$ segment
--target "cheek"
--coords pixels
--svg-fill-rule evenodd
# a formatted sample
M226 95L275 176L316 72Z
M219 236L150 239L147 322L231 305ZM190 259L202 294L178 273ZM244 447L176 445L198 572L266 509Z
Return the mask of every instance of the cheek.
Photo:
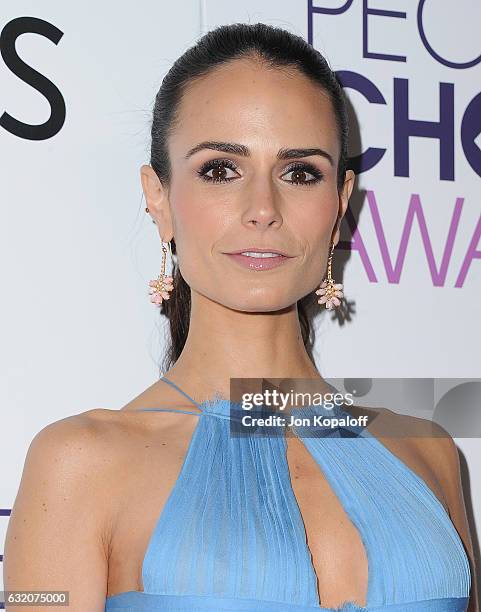
M303 206L297 208L296 213L292 215L290 225L293 231L299 239L304 245L306 262L311 264L313 260L321 262L329 248L333 230L338 214L338 201L337 194L329 194L323 197L311 200L307 199L303 202Z
M178 262L182 275L188 284L194 288L208 278L212 267L212 249L223 232L225 222L218 205L209 204L205 199L195 198L191 190L186 190L185 197L177 197L171 201L173 217L173 228L176 245Z

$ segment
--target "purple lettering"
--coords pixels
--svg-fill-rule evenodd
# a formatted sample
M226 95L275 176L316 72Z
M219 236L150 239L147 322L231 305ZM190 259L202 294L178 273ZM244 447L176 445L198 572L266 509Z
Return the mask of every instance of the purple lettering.
M342 7L336 8L329 7L327 8L317 6L313 6L313 0L308 0L308 36L307 40L312 46L313 42L313 18L314 14L337 15L341 14L347 11L351 6L354 0L347 0Z
M481 177L481 151L475 141L481 132L481 93L478 93L469 104L463 116L461 127L461 142L467 161L476 173Z
M454 242L463 204L465 199L457 197L439 270L437 268L419 194L412 194L409 205L397 255L395 266L393 267L386 240L374 192L367 189L366 195L374 225L388 281L395 284L399 282L414 218L417 217L423 244L434 286L444 286L447 272L453 249Z
M424 46L433 58L440 63L448 67L458 69L464 69L469 68L481 62L481 55L471 61L460 63L454 62L446 59L434 51L427 39L424 29L423 20L423 11L425 3L425 0L420 0L417 13L417 21L419 33Z
M380 91L372 81L365 77L355 72L344 70L335 72L338 78L344 88L350 88L360 92L371 104L381 104L385 105L386 101ZM365 152L357 156L351 157L349 161L350 166L357 175L372 168L381 160L387 149L381 148L369 147Z
M455 284L455 287L462 287L464 283L467 273L472 261L475 259L481 259L481 250L477 250L476 247L480 241L481 233L481 215L474 231L474 232L465 257L458 277Z
M380 53L370 52L368 48L368 16L371 15L406 19L406 13L404 12L381 9L368 8L368 0L363 0L363 12L362 16L363 20L363 57L365 58L386 60L395 61L406 62L406 57L404 56L386 54Z
M394 176L409 177L409 140L411 136L438 139L440 143L440 180L454 180L454 86L450 83L439 83L439 122L409 119L409 112L408 79L394 78Z

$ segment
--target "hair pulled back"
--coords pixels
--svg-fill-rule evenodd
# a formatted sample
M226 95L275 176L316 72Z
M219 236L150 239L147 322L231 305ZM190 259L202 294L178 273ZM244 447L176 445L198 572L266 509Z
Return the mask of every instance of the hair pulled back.
M218 67L231 61L245 58L255 60L272 69L297 70L319 86L322 91L328 95L333 108L340 145L340 154L338 162L337 185L339 192L343 186L348 160L347 148L348 138L348 115L342 86L323 55L301 37L280 28L261 23L251 24L237 23L218 27L208 32L178 58L163 79L154 104L151 129L151 166L164 186L168 187L171 180L171 168L168 150L168 140L178 125L178 111L181 100L189 85ZM189 328L191 301L190 289L176 264L174 272L174 286L169 299L162 304L160 312L169 318L170 338L164 360L163 371L167 371L176 362L184 347ZM298 301L297 307L304 345L310 353L311 329L307 308L313 300L312 293ZM174 239L172 239L172 253L176 252Z

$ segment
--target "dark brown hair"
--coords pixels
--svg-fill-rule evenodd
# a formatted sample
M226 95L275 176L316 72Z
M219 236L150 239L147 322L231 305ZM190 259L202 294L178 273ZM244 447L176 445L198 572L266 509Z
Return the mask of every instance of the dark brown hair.
M326 59L311 45L302 38L283 29L261 23L253 24L238 23L218 27L208 32L178 58L165 76L155 99L151 130L151 157L150 164L164 186L168 186L171 179L171 167L168 152L168 139L177 126L179 104L189 84L223 64L238 59L247 58L259 61L270 68L289 70L296 69L315 83L329 96L334 112L340 144L340 154L338 162L337 183L338 191L342 188L347 167L348 116L342 87L336 75L330 68ZM174 288L169 299L162 304L161 313L168 317L170 328L170 339L161 370L166 371L175 363L183 349L189 329L191 302L190 288L175 265L174 273ZM297 302L299 319L304 343L310 354L312 348L311 327L308 312L313 303L317 303L315 294L311 292ZM172 239L172 251L175 255L175 240Z

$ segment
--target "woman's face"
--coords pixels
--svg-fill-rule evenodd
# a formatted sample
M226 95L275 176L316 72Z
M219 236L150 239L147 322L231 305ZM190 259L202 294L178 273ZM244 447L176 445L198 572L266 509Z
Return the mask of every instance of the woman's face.
M246 59L230 62L190 85L180 103L178 124L168 143L172 172L170 187L164 190L150 166L142 166L142 182L147 203L164 240L175 239L181 274L193 291L232 309L255 312L278 310L289 306L318 287L324 276L330 244L339 240L337 218L343 216L353 187L353 173L349 170L342 194L337 191L337 161L340 153L334 113L327 95L297 71L286 72L278 69L269 69ZM279 258L232 256L232 252L254 252L257 250L280 251L288 256ZM293 149L319 149L321 153L297 151Z

